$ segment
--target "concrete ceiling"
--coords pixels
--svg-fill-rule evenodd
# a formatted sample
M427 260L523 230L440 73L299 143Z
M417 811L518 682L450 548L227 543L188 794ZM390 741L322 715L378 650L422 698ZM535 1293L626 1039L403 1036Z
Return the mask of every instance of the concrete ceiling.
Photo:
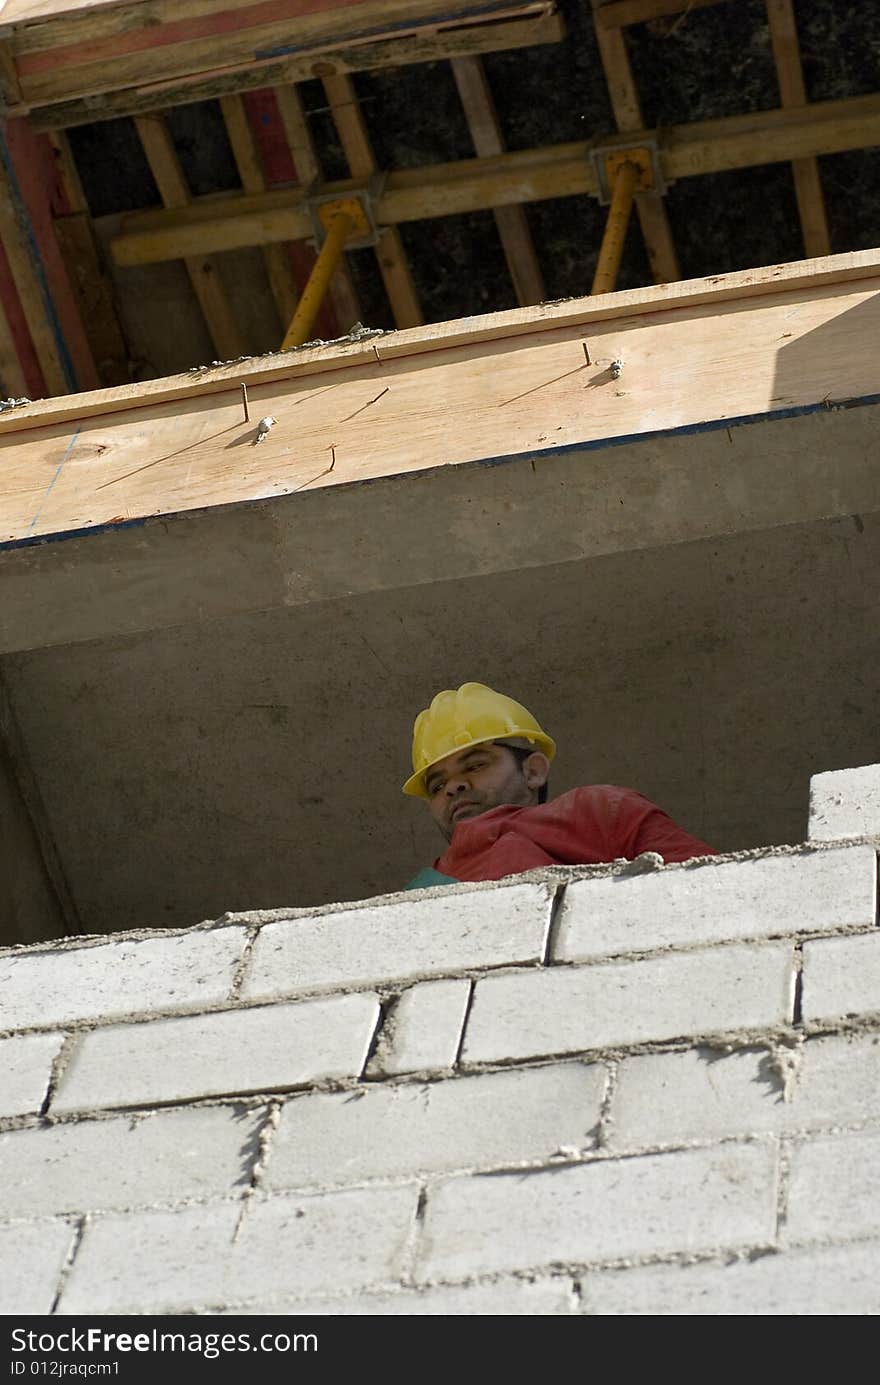
M2 665L21 791L65 881L82 931L190 924L230 909L307 905L364 897L398 888L443 847L422 805L401 795L413 716L439 688L481 679L525 701L560 743L553 792L586 782L616 782L639 788L693 832L725 850L804 839L810 773L880 759L879 697L880 513L870 511L556 562L552 532L541 565L384 589L296 606L207 618L130 634L7 654ZM20 885L7 911L5 941L59 933L15 785L7 772L5 797ZM450 523L436 510L421 535L432 562L450 541ZM566 522L576 530L582 513L572 504ZM492 469L503 491L505 468Z

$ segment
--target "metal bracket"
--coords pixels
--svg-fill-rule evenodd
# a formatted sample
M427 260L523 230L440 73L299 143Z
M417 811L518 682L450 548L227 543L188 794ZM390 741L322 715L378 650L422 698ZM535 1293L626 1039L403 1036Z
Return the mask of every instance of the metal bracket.
M319 251L326 236L330 219L337 212L344 212L351 216L355 223L355 230L346 242L345 250L376 246L380 233L374 210L382 191L385 175L380 173L371 178L366 188L355 189L344 195L334 194L315 194L309 196L307 206L314 230L314 244Z
M610 205L616 174L623 163L634 163L639 170L639 179L635 192L648 191L664 194L668 188L660 167L659 149L656 140L642 140L630 146L618 144L593 147L589 152L596 173L597 189L596 195L600 205Z

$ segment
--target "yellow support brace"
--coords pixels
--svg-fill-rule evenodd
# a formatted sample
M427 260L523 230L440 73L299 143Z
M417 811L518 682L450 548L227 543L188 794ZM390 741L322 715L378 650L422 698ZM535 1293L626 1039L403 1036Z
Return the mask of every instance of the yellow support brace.
M361 203L355 197L324 203L319 208L319 217L327 233L301 296L294 315L281 346L282 351L309 341L310 334L346 244L353 236L359 238L369 234L370 226Z
M592 295L613 291L616 283L635 192L640 173L638 166L634 162L626 161L619 166L613 185L613 191L605 229L600 249L591 291Z

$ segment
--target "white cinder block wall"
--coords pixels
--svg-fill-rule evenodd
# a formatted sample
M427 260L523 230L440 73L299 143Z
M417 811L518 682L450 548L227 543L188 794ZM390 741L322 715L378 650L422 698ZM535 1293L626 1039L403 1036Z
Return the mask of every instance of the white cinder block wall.
M880 1311L880 936L877 923L880 766L816 776L811 789L811 842L660 869L657 857L591 869L553 871L312 911L231 916L181 933L153 932L17 949L0 954L0 1313L628 1314L866 1314Z

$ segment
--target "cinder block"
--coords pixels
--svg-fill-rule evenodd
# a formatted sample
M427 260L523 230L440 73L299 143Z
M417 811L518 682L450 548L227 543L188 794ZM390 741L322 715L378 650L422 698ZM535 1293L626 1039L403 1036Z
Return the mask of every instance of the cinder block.
M79 1020L98 1020L163 1010L183 1010L220 1003L228 996L246 936L246 929L233 926L166 937L115 941L83 947L0 955L0 1029L43 1027Z
M456 1059L471 988L470 980L454 978L418 984L407 989L398 1000L386 1018L377 1047L368 1069L370 1075L391 1076L413 1072L452 1069Z
M604 1068L574 1063L453 1079L427 1084L369 1086L356 1100L348 1093L314 1094L288 1101L283 1111L263 1185L272 1188L320 1186L456 1169L488 1168L550 1158L562 1148L589 1149L593 1144L592 1131L598 1120L605 1080Z
M38 1113L47 1093L53 1062L63 1042L63 1034L55 1034L16 1036L0 1040L0 1117Z
M588 1273L582 1283L584 1311L592 1315L733 1315L740 1316L875 1315L880 1311L880 1244L874 1242L807 1251L769 1254L730 1263L666 1265Z
M727 1249L766 1242L775 1234L776 1154L773 1145L754 1143L617 1160L602 1160L568 1168L527 1174L480 1176L452 1180L430 1191L416 1278L423 1280L546 1266L649 1253Z
M82 1035L63 1074L51 1110L55 1113L99 1107L140 1106L196 1099L207 1096L281 1090L329 1077L352 1077L361 1073L380 1011L375 995L361 994L293 1004L260 1007L116 1026Z
M833 939L821 939L804 945L803 992L802 999L803 1019L809 1022L849 1015L857 1015L880 1011L880 930L869 934Z
M417 1186L411 1185L302 1197L276 1197L251 1203L235 1239L242 1204L226 1202L162 1212L145 1212L96 1218L87 1229L59 1305L60 1314L109 1313L148 1313L216 1307L272 1296L281 1297L386 1285L400 1277L417 1205Z
M622 1151L758 1132L767 1133L826 1127L864 1120L875 1113L880 1095L880 1038L869 1035L812 1038L799 1049L780 1048L778 1058L769 1049L750 1049L726 1053L702 1047L682 1053L636 1055L621 1063L610 1113L610 1147ZM790 1100L783 1099L780 1063L791 1065Z
M554 960L577 961L650 950L836 929L843 925L872 925L876 914L876 852L869 846L854 847L672 868L641 875L606 876L574 882L566 890Z
M255 1155L254 1140L261 1114L237 1106L156 1112L144 1117L67 1122L44 1128L13 1131L0 1134L0 1216L21 1217L118 1209L218 1195L245 1183Z
M791 1153L787 1220L784 1234L787 1242L794 1243L826 1237L836 1240L880 1235L880 1201L876 1195L880 1177L880 1131L874 1130L852 1134L814 1137L797 1145Z
M327 1298L283 1303L268 1301L242 1308L229 1308L210 1315L221 1316L279 1315L284 1314L306 1317L319 1316L441 1316L490 1315L509 1316L568 1315L575 1312L572 1279L565 1277L530 1281L512 1278L461 1286L438 1286L381 1294L371 1293L342 1298Z
M403 900L268 924L259 931L242 991L246 998L280 997L311 990L324 990L435 976L467 969L537 961L542 957L549 922L552 892L548 885L528 883Z
M793 1001L793 948L787 943L736 945L653 957L645 960L507 973L479 979L466 1030L463 1060L473 1063L584 1051L591 1049L782 1024L791 1020Z
M848 769L825 772L812 776L810 783L809 834L810 839L828 840L865 835L880 835L880 763Z
M63 1221L42 1221L0 1226L0 1315L48 1315L52 1306L62 1270L73 1241L75 1227Z

